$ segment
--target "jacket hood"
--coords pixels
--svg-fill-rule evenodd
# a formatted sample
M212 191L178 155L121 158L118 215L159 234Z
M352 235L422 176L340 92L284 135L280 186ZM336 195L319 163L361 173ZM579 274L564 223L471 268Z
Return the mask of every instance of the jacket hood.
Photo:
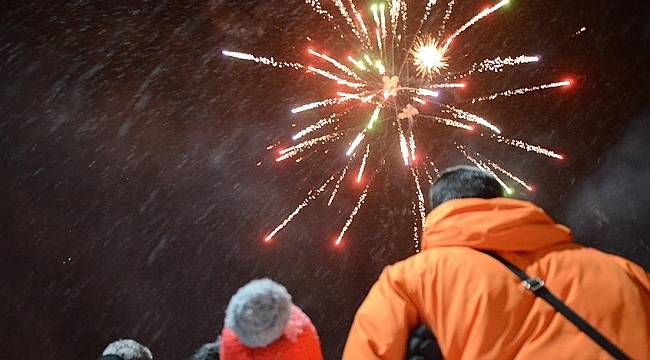
M483 250L507 251L535 251L547 246L572 242L572 235L569 229L563 225L557 224L540 208L529 202L506 198L483 199L475 198L466 198L447 201L435 208L426 218L422 241L422 249L425 250L436 247L451 246L465 246Z

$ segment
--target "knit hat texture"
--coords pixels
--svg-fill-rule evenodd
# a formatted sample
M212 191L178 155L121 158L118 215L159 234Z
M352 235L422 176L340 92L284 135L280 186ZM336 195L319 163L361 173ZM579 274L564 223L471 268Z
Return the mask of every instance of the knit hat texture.
M290 360L294 359L309 360L322 360L322 354L316 330L307 315L291 302L291 297L285 287L268 279L258 279L251 282L238 290L229 303L226 312L220 352L221 360L274 359Z
M102 356L109 355L116 355L120 357L125 360L152 360L153 356L150 349L134 340L130 339L121 339L111 343L103 350Z

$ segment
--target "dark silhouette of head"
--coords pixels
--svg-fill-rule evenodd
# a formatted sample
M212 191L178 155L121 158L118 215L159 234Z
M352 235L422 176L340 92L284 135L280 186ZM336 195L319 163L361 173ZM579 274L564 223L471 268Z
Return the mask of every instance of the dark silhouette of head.
M429 192L429 203L432 209L446 201L454 199L467 198L479 198L488 199L505 196L504 189L494 176L476 167L460 165L445 169L434 183Z

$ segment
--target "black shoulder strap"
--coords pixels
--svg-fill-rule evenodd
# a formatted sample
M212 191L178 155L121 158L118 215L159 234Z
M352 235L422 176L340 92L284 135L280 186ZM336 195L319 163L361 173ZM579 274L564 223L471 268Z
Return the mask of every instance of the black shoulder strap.
M537 278L531 278L524 272L494 252L479 250L484 253L498 260L517 276L521 279L525 288L546 301L565 317L591 338L606 351L616 359L630 360L631 358L626 355L599 332L568 307L559 299L552 294L544 285L544 280Z

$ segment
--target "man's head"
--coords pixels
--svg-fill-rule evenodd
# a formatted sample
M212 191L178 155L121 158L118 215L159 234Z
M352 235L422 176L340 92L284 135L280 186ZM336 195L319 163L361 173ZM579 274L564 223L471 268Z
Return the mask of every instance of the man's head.
M221 338L219 337L215 342L207 343L197 350L197 351L189 360L219 360L220 356L219 351L220 353L220 348Z
M429 205L434 208L446 201L454 199L467 198L479 198L488 199L505 196L504 188L499 183L492 175L475 167L461 165L445 169L440 175L431 188L429 192Z

